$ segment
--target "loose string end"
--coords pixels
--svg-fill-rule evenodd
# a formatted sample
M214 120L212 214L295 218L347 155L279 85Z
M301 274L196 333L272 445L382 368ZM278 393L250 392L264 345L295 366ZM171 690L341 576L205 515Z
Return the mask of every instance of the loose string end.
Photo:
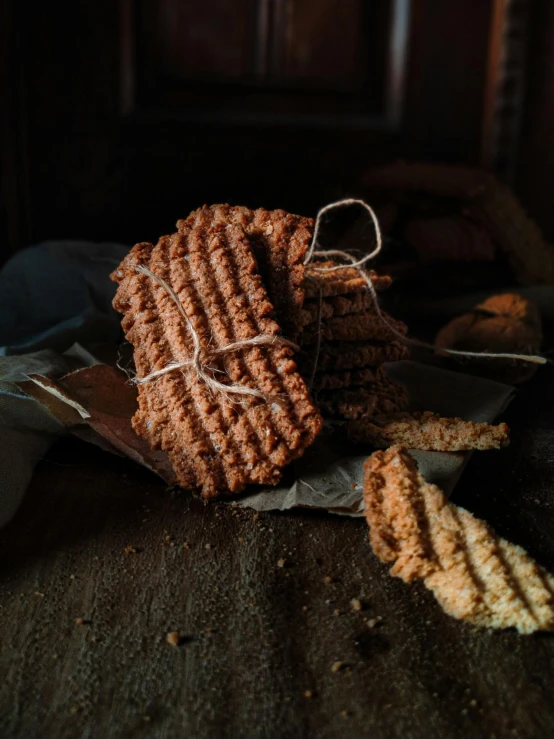
M530 355L515 353L474 352L445 348L415 339L409 338L397 330L387 319L380 307L377 294L370 275L363 267L380 253L382 249L382 235L377 216L369 204L362 200L349 198L331 203L323 207L317 214L312 241L305 258L304 265L313 264L313 258L322 258L337 257L345 259L349 264L327 267L319 267L313 266L314 271L323 273L351 269L356 269L365 282L376 312L380 320L399 341L406 345L422 348L435 352L445 353L454 356L473 358L507 359L543 365L551 362L540 355ZM357 259L346 252L334 249L322 250L316 250L319 233L323 216L330 211L350 205L359 205L368 213L374 226L376 244L374 249L361 259ZM317 369L317 362L319 355L319 348L316 352L316 360L312 373L312 381Z

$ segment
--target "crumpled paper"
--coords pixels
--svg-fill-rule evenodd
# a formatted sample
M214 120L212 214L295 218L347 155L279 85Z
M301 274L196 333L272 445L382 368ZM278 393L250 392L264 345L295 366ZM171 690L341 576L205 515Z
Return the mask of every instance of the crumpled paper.
M372 449L368 447L357 446L345 440L343 431L335 433L332 426L327 428L303 457L292 465L285 478L276 488L242 496L239 503L260 511L283 510L298 506L310 508L324 508L334 513L358 516L363 515L363 463ZM451 417L457 416L476 422L492 422L509 404L514 392L512 387L494 381L477 378L411 361L401 361L387 365L387 372L392 379L406 387L410 400L410 410L429 410ZM472 452L432 452L413 450L412 452L425 479L440 486L447 495L451 493L471 456Z
M109 274L117 267L128 251L128 247L120 244L73 241L52 241L20 250L8 261L0 273L0 355L14 355L47 349L63 352L76 342L116 342L120 334L120 322L111 304L116 287L109 279Z
M135 390L122 372L100 362L100 355L94 347L100 342L114 347L121 336L120 317L111 307L115 286L108 276L129 250L121 244L97 244L89 242L49 242L17 252L0 273L0 446L0 527L11 519L23 497L36 464L59 436L70 432L110 452L125 455L155 472L170 485L174 476L164 452L154 452L133 432L130 421L136 404ZM297 505L359 516L362 510L362 465L370 449L353 446L330 423L305 456L286 469L281 483L275 488L251 490L235 500L237 504L261 510L285 510ZM415 409L429 410L474 421L492 421L508 403L513 389L501 384L412 362L389 364L390 375L407 387ZM452 490L470 454L415 452L424 477Z
M133 432L131 420L137 406L136 389L119 370L101 363L75 371L56 380L31 372L27 380L17 385L48 407L49 411L72 433L113 453L125 455L159 475L168 484L175 482L171 466L164 452L151 450L146 442ZM328 423L321 435L303 457L285 470L284 478L277 487L259 489L242 495L231 502L260 511L285 510L295 507L321 508L334 513L359 516L363 514L363 464L370 450L351 444L337 425ZM460 416L473 421L492 421L505 408L513 393L513 388L488 380L477 380L458 373L427 366L413 361L403 361L387 365L387 371L392 378L406 387L411 398L413 410L432 410L447 416ZM448 493L452 490L470 457L470 453L413 452L427 481L436 483Z

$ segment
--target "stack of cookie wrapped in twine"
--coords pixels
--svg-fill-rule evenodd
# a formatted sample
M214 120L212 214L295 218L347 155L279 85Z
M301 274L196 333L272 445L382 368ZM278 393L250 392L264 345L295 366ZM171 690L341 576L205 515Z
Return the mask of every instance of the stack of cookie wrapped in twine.
M334 271L337 263L326 260L313 262L307 265L304 283L305 299L301 315L301 321L299 365L302 373L307 377L317 403L325 416L340 420L362 420L404 410L409 402L405 390L387 376L383 364L408 358L409 348L400 341L398 335L406 335L407 327L384 312L386 322L377 314L366 280L358 268L350 267ZM376 291L385 290L391 283L390 277L369 270L368 274Z
M363 419L404 409L408 401L404 389L389 380L383 368L384 362L406 358L409 350L397 339L407 334L406 326L386 315L386 323L377 313L361 269L326 260L307 264L314 233L314 221L280 211L218 205L201 208L177 223L178 232L161 238L156 246L143 242L132 249L112 278L120 284L113 305L124 314L123 325L127 338L133 345L138 387L139 409L133 420L133 429L156 449L166 450L175 472L175 481L184 487L200 489L205 498L241 491L246 484L277 484L283 467L303 453L322 427L322 414L341 419ZM371 282L379 290L389 286L390 278L370 273Z
M381 310L376 292L389 286L391 278L363 269L375 251L358 261L346 253L316 251L319 219L324 211L353 202L347 201L327 206L316 221L282 212L223 205L205 206L177 223L177 233L161 237L157 244L137 243L111 277L119 284L113 306L123 314L122 326L133 347L139 407L133 419L133 429L155 449L165 450L174 472L174 482L185 488L198 490L207 499L239 492L251 484L276 485L285 466L303 454L323 427L322 415L348 422L353 439L387 447L394 443L425 449L495 449L507 443L508 429L427 414L421 416L402 414L408 401L405 391L388 378L383 364L407 357L409 343L422 344L406 338L407 327ZM374 550L385 562L420 555L421 567L408 572L397 564L395 573L408 581L421 576L441 601L441 587L449 587L449 571L455 572L462 583L464 568L469 568L469 542L453 530L451 520L443 516L453 541L442 556L440 520L430 541L423 511L429 489L443 507L449 504L419 478L405 449L397 445L383 460L378 451L366 462L364 491ZM469 607L460 610L449 602L447 612L482 625L518 626L519 611L496 618L495 593L488 593L485 579L477 579ZM537 569L537 578L543 583L540 618L529 617L521 630L554 627L554 587ZM480 530L479 557L496 546L493 534L483 525ZM407 471L386 477L379 471L384 463ZM518 549L522 569L531 572L534 562ZM379 228L372 210L364 203L374 220L380 249ZM512 594L523 586L508 582ZM491 585L498 591L502 576ZM409 545L401 546L408 532ZM450 353L472 355L447 348ZM544 362L539 356L527 360Z

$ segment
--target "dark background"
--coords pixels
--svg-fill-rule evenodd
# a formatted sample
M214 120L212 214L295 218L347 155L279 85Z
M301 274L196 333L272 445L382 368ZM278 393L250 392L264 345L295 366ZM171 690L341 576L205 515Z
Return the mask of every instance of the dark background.
M2 106L0 257L4 261L15 249L47 238L80 238L124 241L152 240L173 230L174 222L202 203L223 201L251 206L280 207L310 216L328 200L347 194L361 194L360 179L369 166L399 157L482 165L508 180L549 238L554 238L554 146L554 4L549 0L143 0L96 0L92 2L45 2L41 0L2 0L0 27L0 87Z

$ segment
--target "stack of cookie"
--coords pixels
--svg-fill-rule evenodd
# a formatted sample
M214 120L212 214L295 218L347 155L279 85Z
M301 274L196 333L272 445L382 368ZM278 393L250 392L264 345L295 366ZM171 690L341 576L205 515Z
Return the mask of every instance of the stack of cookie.
M156 450L165 451L174 473L174 480L183 487L200 489L205 498L240 492L247 484L276 485L285 466L303 454L322 428L321 413L344 420L366 418L402 410L407 402L404 390L388 379L382 363L406 357L406 349L376 313L363 276L354 268L331 272L320 271L331 263L319 263L306 267L304 263L313 233L313 220L280 211L218 205L202 207L177 223L177 233L161 237L157 244L137 243L111 277L119 284L113 306L123 314L122 327L133 348L138 387L138 409L132 421L134 430ZM391 278L370 274L378 291L388 286ZM386 318L398 333L405 334L405 324ZM294 346L303 346L293 359Z
M199 489L205 498L239 492L248 484L276 485L285 466L303 454L320 430L323 422L294 360L286 328L297 325L303 297L304 257L310 242L313 222L284 212L215 206L202 208L178 223L178 233L161 237L157 244L138 243L111 276L119 284L113 306L124 315L122 324L127 340L133 345L138 387L138 409L132 420L134 430L156 450L164 450L174 471L174 481L183 487Z
M249 209L243 206L218 204L198 209L176 224L180 233L185 234L190 229L237 226L245 232L257 262L258 268L283 334L301 346L301 352L295 356L301 374L309 386L316 404L324 415L339 420L363 419L404 410L408 404L405 390L387 377L383 364L407 358L409 352L377 315L364 278L358 269L352 268L329 271L321 271L338 265L333 262L316 261L305 267L303 263L313 232L313 221L281 210ZM382 291L389 287L392 281L390 277L369 271L375 290ZM403 335L408 331L404 324L385 314L390 325Z
M387 323L400 334L405 335L407 331L406 325L383 312L386 322L378 315L364 278L356 268L331 270L338 265L332 262L315 262L307 267L304 282L305 298L300 316L301 326L299 341L302 350L299 360L301 372L308 380L317 403L324 415L341 420L357 420L402 410L407 406L407 397L403 388L389 379L383 366L385 362L397 361L408 357L408 349L391 330ZM386 289L391 283L390 277L370 271L369 275L377 292Z
M420 162L397 162L370 170L363 179L364 194L378 212L382 229L395 245L397 265L391 264L391 268L398 268L406 280L414 280L420 290L426 276L433 280L433 287L448 294L453 288L457 290L463 285L474 290L516 282L522 284L554 284L554 246L546 242L539 228L529 217L511 190L490 173L462 166ZM401 266L408 263L409 271Z

